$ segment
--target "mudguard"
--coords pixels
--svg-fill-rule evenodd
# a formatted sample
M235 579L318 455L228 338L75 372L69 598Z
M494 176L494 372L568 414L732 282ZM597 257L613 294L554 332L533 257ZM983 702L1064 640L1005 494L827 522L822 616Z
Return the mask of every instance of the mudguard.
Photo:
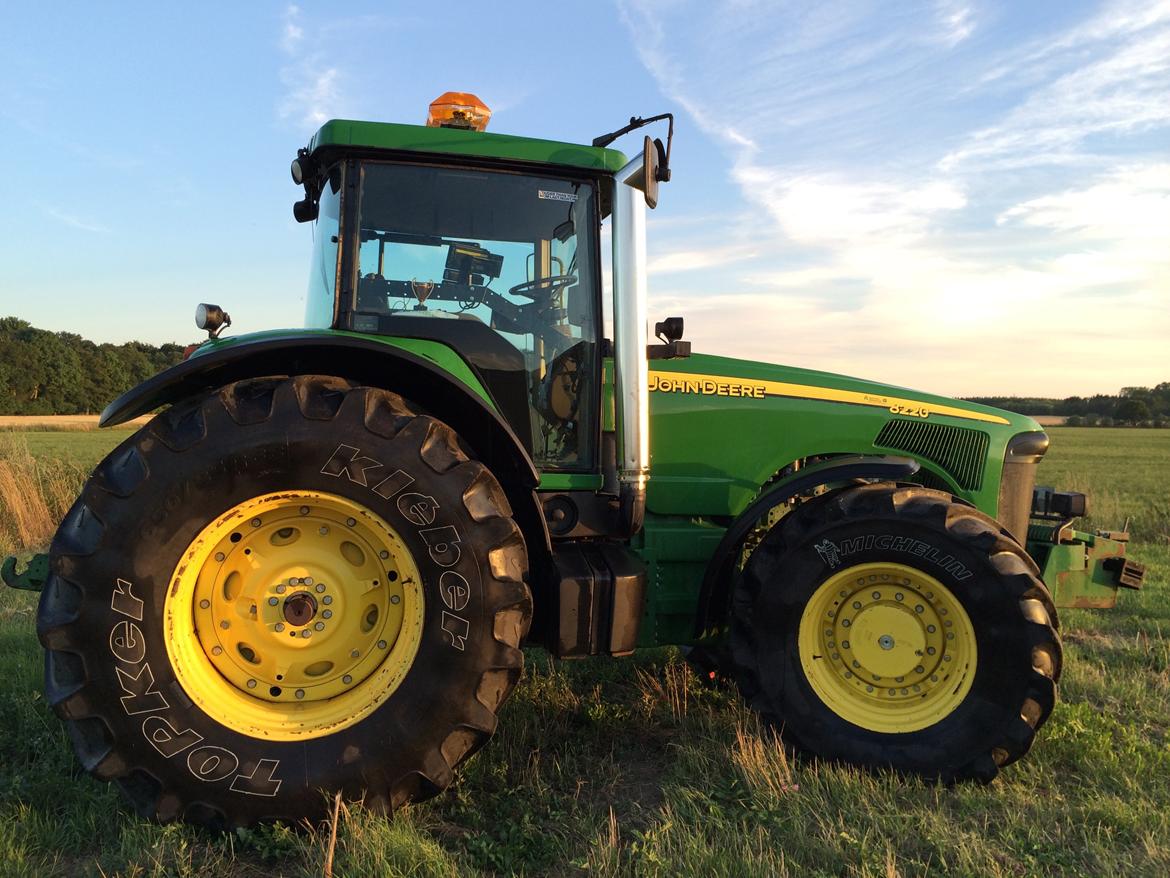
M530 454L505 419L472 387L417 354L376 339L331 333L294 332L234 340L229 344L192 357L164 371L118 397L101 413L100 426L113 426L239 380L274 375L324 374L399 393L453 428L501 482L528 544L534 567L539 568L539 555L551 553L550 539L535 491L539 478Z
M744 540L757 523L768 511L798 495L830 483L864 479L895 481L904 480L918 472L920 464L912 458L875 455L861 455L834 458L807 466L777 481L742 512L727 530L708 563L701 588L696 615L695 635L699 638L705 637L723 625L727 615L734 561Z

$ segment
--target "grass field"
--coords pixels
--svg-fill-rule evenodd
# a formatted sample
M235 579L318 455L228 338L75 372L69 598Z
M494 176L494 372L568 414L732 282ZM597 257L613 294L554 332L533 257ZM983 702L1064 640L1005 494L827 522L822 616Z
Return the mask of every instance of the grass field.
M1151 565L1146 591L1126 594L1114 612L1066 611L1062 614L1066 659L1060 703L1031 754L988 787L966 785L951 789L807 762L789 763L732 692L704 688L690 675L674 650L657 650L623 660L556 663L531 650L524 679L503 711L500 732L443 796L384 819L352 807L338 820L335 876L508 874L909 876L1170 875L1170 483L1170 431L1056 428L1040 481L1091 493L1096 526L1119 526L1132 516L1133 555ZM35 596L0 590L0 876L92 875L101 876L322 875L329 828L270 827L220 836L180 825L155 826L124 811L115 790L80 775L61 727L41 699L41 653L34 634ZM126 434L30 432L0 439L0 497L4 491L4 465L27 474L33 456L49 520L68 502L87 468ZM0 511L0 554L21 542L16 524Z

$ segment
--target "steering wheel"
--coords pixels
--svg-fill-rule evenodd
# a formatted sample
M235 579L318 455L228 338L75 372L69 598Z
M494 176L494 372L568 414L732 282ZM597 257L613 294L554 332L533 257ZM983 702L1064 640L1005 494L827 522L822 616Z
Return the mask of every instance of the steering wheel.
M520 296L534 300L548 300L563 288L577 281L576 275L552 275L520 283L512 287L508 291L510 295Z

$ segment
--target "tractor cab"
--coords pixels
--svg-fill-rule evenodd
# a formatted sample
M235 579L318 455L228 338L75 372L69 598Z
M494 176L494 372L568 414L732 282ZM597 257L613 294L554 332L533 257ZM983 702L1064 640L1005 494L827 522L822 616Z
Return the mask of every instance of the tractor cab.
M622 511L611 529L619 536L634 533L641 522L648 465L645 208L656 206L658 182L668 179L668 148L647 138L634 161L606 146L618 136L662 117L639 119L587 146L484 132L490 112L473 94L447 93L431 105L426 126L334 120L325 124L292 163L292 176L306 194L293 208L298 220L315 224L305 326L385 338L429 340L449 346L469 365L541 476L541 487L608 486L607 499L598 502ZM611 218L613 342L603 338L602 220ZM615 356L616 406L603 417L603 359Z
M589 471L596 465L601 331L601 296L599 244L599 180L576 176L511 172L413 162L396 157L338 161L328 170L316 222L309 304L336 328L374 335L429 339L449 344L475 369L540 470ZM356 175L354 210L342 221L346 173ZM339 250L349 257L342 275L338 274Z

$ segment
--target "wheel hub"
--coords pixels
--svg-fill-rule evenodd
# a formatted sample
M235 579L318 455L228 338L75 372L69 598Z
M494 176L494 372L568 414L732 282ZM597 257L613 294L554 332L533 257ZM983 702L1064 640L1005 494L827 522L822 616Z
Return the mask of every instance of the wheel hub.
M798 640L802 667L816 694L842 718L867 729L884 732L908 732L933 724L954 710L967 694L974 676L976 649L973 626L960 602L939 580L915 568L894 563L868 563L848 568L830 577L815 592L802 615Z
M422 596L417 566L397 533L363 506L340 496L311 492L286 492L247 500L206 527L184 555L167 601L168 649L177 676L190 697L230 726L261 737L311 737L356 722L392 692L410 667L421 636Z

